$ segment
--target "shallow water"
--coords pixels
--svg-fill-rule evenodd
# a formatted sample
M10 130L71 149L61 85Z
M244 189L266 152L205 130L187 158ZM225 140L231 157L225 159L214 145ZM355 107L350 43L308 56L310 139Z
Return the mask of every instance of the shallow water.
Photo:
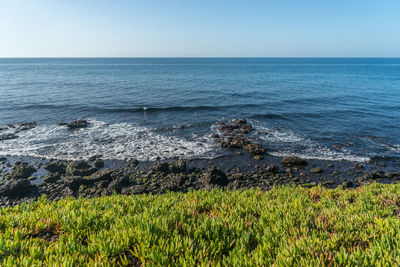
M224 59L156 59L0 59L0 126L35 121L39 124L32 130L17 133L18 139L0 141L0 155L23 155L72 159L83 158L96 154L102 154L104 158L115 159L134 157L140 160L178 156L188 158L207 158L230 153L217 147L208 136L217 131L218 121L241 117L248 118L256 129L252 136L265 145L271 155L298 155L306 158L360 161L378 157L396 162L400 156L400 59L310 59L280 58ZM56 123L87 118L92 124L86 129L70 131ZM0 134L13 131L5 128Z

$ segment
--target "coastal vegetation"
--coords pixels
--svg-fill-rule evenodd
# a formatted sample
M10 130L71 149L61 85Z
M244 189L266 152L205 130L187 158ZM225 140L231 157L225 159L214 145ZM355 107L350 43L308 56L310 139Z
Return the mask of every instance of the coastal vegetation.
M217 266L330 266L334 265L349 266L395 266L400 260L400 185L395 183L390 185L374 183L353 189L344 189L340 186L334 189L329 189L319 186L308 188L297 186L278 186L266 191L251 189L230 191L219 189L160 194L120 195L116 194L88 199L84 198L67 198L52 202L43 196L33 203L0 208L0 266L79 266L85 265L108 266L118 265L141 266L165 265L176 266L210 265Z

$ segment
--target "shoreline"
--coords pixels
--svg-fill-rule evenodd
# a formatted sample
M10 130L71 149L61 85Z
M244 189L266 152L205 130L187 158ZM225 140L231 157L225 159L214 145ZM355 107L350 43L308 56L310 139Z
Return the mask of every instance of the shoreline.
M103 160L101 155L92 157L88 160L73 161L28 157L0 157L0 206L13 206L21 203L35 200L42 195L47 195L48 200L58 200L65 197L84 197L88 198L116 193L129 195L147 193L160 194L168 191L183 192L194 190L208 190L214 188L221 188L232 190L255 188L265 191L274 186L290 184L308 187L321 185L331 189L340 185L346 188L351 188L373 182L392 183L400 181L400 174L397 167L400 163L386 165L382 160L372 160L362 163L358 162L311 159L307 160L292 156L281 157L268 154L268 151L248 134L256 129L245 119L237 119L220 123L218 134L214 133L210 136L218 146L232 153L211 159L176 159L149 161L139 161L135 159L119 160ZM84 128L88 126L89 122L81 120L69 123L71 128Z
M221 188L229 190L235 190L255 188L265 191L274 186L285 185L293 185L306 187L323 186L329 188L340 186L347 188L353 188L374 182L383 183L397 183L400 179L400 173L393 168L385 166L378 162L360 163L345 161L304 160L294 157L280 157L265 155L263 159L257 160L247 154L243 153L210 159L199 159L158 161L116 160L103 160L99 158L94 158L90 161L73 161L38 159L15 157L10 157L1 163L0 206L11 206L33 201L45 194L48 199L52 201L67 197L80 197L89 198L107 195L115 193L128 195L145 193L160 194L170 191L177 192L185 192L195 190L209 190L215 188ZM290 166L284 163L286 159L292 160L294 165ZM295 162L306 162L299 165ZM14 188L9 186L13 184Z

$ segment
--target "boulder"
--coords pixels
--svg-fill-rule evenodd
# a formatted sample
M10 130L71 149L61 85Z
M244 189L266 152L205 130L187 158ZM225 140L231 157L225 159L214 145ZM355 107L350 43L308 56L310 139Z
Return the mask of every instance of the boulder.
M24 131L29 130L35 128L37 124L35 123L37 122L31 122L29 123L23 123L17 126L16 128L16 132Z
M224 172L221 171L214 167L210 167L207 171L203 173L199 180L202 184L207 185L211 184L212 185L219 185L224 186L228 184L228 179Z
M119 193L123 187L125 187L129 185L130 183L129 177L124 175L123 175L116 178L109 184L108 189L112 191L116 191Z
M268 167L267 165L266 171L269 173L273 174L277 174L279 171L279 167L275 165L269 165Z
M171 163L163 162L157 162L157 163L153 165L152 170L155 172L160 172L165 174L174 173L183 173L187 172L187 166L185 161L183 160L178 160Z
M99 169L104 167L104 161L101 159L97 159L94 163L94 167L98 168Z
M89 176L84 177L84 180L88 182L92 183L104 180L109 181L113 178L112 177L113 171L109 170L105 170L101 171L94 173Z
M17 135L10 133L6 133L8 134L1 134L0 137L0 141L14 139L15 139L19 136L15 136Z
M25 162L16 162L13 166L11 170L11 177L15 178L16 179L25 179L31 176L36 170L34 167Z
M84 184L85 183L84 179L80 176L69 176L64 180L64 184L70 188L74 191L78 189L80 185Z
M69 129L73 129L84 128L88 126L89 124L89 122L85 120L75 120L77 121L73 121L66 124L66 125Z
M314 168L310 170L311 173L315 173L318 174L323 172L323 169L319 167L315 168Z
M307 162L304 160L298 157L292 156L285 156L287 157L283 157L282 161L282 165L286 167L303 167L307 166Z
M0 196L4 196L12 198L22 198L30 195L31 194L36 192L37 188L35 185L31 185L29 181L25 179L20 179L22 180L12 181L0 187Z
M48 163L43 167L46 169L46 170L52 173L55 173L64 174L66 170L66 168L65 164L61 161L56 161L58 162Z
M352 188L353 187L353 183L350 181L346 180L345 179L342 183L343 188Z
M55 173L51 173L47 174L44 178L43 181L47 183L53 183L59 180L60 178L61 180L61 176L59 174Z
M75 161L69 163L66 168L66 172L68 175L77 176L87 176L92 174L96 172L97 170L97 168L90 166L87 162L83 161Z

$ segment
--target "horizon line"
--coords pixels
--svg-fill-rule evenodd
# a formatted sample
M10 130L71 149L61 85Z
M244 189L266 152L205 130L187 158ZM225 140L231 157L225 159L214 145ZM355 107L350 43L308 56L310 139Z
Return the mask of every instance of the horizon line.
M393 56L395 57L389 56L203 56L157 56L114 56L116 57L108 56L56 56L23 56L19 57L15 56L6 57L0 56L0 59L93 59L97 58L106 59L113 59L117 58L122 59L154 59L158 58L173 59L183 59L187 58L187 59L191 58L200 59L210 59L214 58L227 59L248 59L271 58L277 58L275 59L284 58L300 58L298 59L305 58L303 59L310 58L328 58L335 59L333 58L342 59L354 59L358 58L362 59L363 58L367 59L376 58L380 58L395 59L400 58L400 56Z

